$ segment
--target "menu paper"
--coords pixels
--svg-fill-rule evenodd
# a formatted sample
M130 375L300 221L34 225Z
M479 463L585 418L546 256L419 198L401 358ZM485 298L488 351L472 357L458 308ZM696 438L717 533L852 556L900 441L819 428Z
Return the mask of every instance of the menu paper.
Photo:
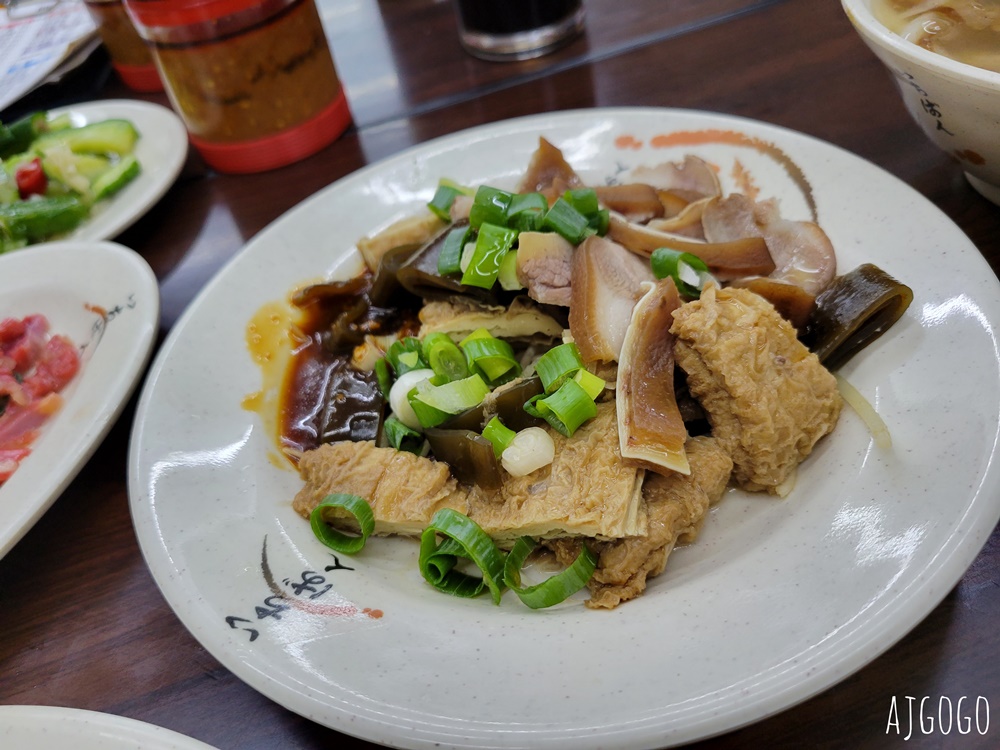
M30 15L32 3L19 2L14 9L0 14L0 110L4 109L38 86L50 81L58 80L62 73L76 65L99 44L95 25L82 0L63 0L50 8Z

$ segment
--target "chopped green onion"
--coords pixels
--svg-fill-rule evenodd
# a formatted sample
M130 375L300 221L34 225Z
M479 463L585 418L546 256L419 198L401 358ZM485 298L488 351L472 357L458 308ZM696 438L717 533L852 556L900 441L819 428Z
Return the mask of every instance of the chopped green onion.
M432 199L427 205L428 209L443 221L451 223L450 209L455 199L461 192L455 188L447 185L440 184L437 189Z
M493 286L499 274L500 264L504 256L512 247L517 237L518 231L489 223L484 223L480 227L470 262L463 274L461 284L489 289Z
M499 604L502 593L504 570L504 558L490 537L473 521L466 516L452 509L442 508L436 512L421 536L419 559L419 567L422 575L431 585L443 592L462 597L476 597L488 587L495 604ZM482 578L475 577L454 569L459 556L469 559L481 570ZM444 541L438 546L437 534L445 537Z
M383 422L383 430L387 441L394 449L419 454L423 446L424 438L419 432L410 428L394 416L390 416Z
M698 298L704 285L712 278L707 265L704 261L691 253L683 252L664 247L653 250L650 260L654 275L660 280L669 277L673 279L679 292L686 297Z
M503 289L509 291L516 291L524 288L517 275L517 250L509 250L502 258L498 274L498 281Z
M480 186L476 193L473 204L470 210L469 220L471 227L478 228L485 224L490 224L502 227L506 226L509 208L514 196L508 192L487 186Z
M542 228L558 233L573 245L580 244L592 231L589 226L588 218L578 211L565 198L559 197L547 212L542 223Z
M429 405L423 402L417 398L418 391L415 387L407 396L407 401L413 412L420 427L425 428L435 427L445 422L453 415L450 413Z
M604 390L606 386L606 381L595 375L587 370L582 368L573 375L573 380L583 388L591 398L595 400Z
M507 342L492 336L486 329L481 328L466 337L460 344L472 371L481 373L486 380L494 386L513 379L521 374L521 367L514 355L512 347Z
M393 343L387 351L386 357L396 376L400 376L411 370L427 368L427 364L421 360L421 341L415 337L406 337Z
M374 370L380 390L384 398L388 399L393 380L389 364L385 356L375 361Z
M520 599L527 606L534 609L544 608L560 603L578 591L584 588L596 569L598 558L586 545L581 545L581 552L570 566L540 583L530 586L521 586L521 569L525 561L537 544L534 540L526 536L518 539L508 555L504 567L504 582Z
M567 437L571 437L582 424L596 415L596 405L585 390L575 380L567 380L551 395L534 397L525 404L524 409L529 415L543 418L556 430Z
M448 417L479 405L490 391L480 375L475 374L463 379L437 384L426 381L417 386L414 392L409 394L408 400L423 427L432 427L442 423ZM420 407L429 407L430 411L423 410L423 415Z
M310 515L310 525L316 537L325 545L335 551L345 554L355 554L363 548L368 538L374 531L375 523L374 514L369 503L359 496L343 493L327 495L313 510ZM349 512L356 520L360 529L360 536L350 536L332 528L325 522L325 511L332 508L340 508Z
M547 199L540 193L534 193L514 194L508 210L506 224L510 227L522 231L534 231L540 228L548 207Z
M598 212L589 217L588 225L600 236L605 236L609 230L610 222L610 211L607 209L600 209Z
M471 237L472 233L472 228L466 225L452 229L446 236L438 260L438 272L442 275L455 274L461 272L461 258L464 247Z
M482 436L492 443L495 455L498 459L510 444L516 435L515 431L508 428L502 423L498 417L494 416L487 424L482 432Z
M562 197L575 209L584 216L588 218L597 214L600 209L596 192L593 188L580 188L566 191Z
M550 394L559 388L566 379L571 377L584 366L579 350L575 343L569 342L552 348L540 357L535 364L535 370L542 382L545 393Z
M428 335L424 338L422 348L424 358L436 375L448 381L460 380L469 376L469 368L462 350L455 344L447 334L436 332Z

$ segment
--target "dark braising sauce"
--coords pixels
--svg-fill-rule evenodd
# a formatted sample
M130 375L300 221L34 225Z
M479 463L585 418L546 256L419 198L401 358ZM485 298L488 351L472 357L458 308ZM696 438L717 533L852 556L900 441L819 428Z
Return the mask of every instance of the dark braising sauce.
M281 408L280 441L285 448L305 452L327 442L377 440L386 403L374 372L357 369L352 362L353 348L363 342L366 334L377 336L398 332L402 335L413 335L419 326L415 314L408 311L373 306L367 296L371 276L365 274L349 281L316 285L298 292L292 300L304 315L298 325L302 343L294 351L288 373L284 379Z

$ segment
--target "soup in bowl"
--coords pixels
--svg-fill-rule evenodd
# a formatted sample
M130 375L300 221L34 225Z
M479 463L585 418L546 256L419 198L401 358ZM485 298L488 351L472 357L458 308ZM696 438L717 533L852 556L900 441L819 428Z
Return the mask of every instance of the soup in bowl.
M998 46L982 42L984 34L1000 41L1000 32L993 29L999 18L990 23L984 11L994 9L1000 17L1000 5L980 0L975 3L958 0L931 2L924 0L841 0L846 14L862 38L893 75L909 112L928 137L942 150L958 161L973 187L989 200L1000 205L1000 72L979 66L995 57ZM973 26L965 21L971 17ZM984 12L976 16L976 9Z

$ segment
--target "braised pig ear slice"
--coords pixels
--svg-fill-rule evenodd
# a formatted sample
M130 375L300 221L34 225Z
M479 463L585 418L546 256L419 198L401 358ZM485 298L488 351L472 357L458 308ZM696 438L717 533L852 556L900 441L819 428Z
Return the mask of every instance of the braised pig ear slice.
M623 216L611 213L608 236L632 252L648 258L656 248L665 247L695 255L706 263L714 276L721 281L750 276L768 275L776 268L765 242L761 237L748 237L722 242L705 242L675 234L659 231L627 221Z
M668 162L652 167L640 166L632 171L630 180L647 184L655 188L675 195L689 202L695 201L705 197L722 195L722 189L715 169L705 161L693 155L686 155L682 162Z
M588 362L610 362L618 359L635 303L643 294L642 282L656 282L647 260L639 257L612 241L595 235L588 238L573 252L571 274L571 301L569 317L570 332L584 360Z
M676 214L668 218L657 218L646 222L646 226L650 229L700 240L704 240L704 232L702 224L702 216L705 208L713 198L709 197L689 203Z
M665 211L664 206L660 199L658 191L650 185L639 183L630 183L618 185L600 186L593 187L602 206L623 215L631 221L639 223L645 223L664 216Z
M670 331L674 312L682 303L673 279L667 278L652 286L635 305L621 350L616 388L616 400L621 454L626 463L664 474L672 472L691 473L684 446L687 439L687 431L677 405L674 390L674 336Z
M583 182L566 160L560 149L541 136L538 147L531 157L527 171L517 188L517 193L538 192L546 192L558 180L570 188L583 187Z
M755 203L745 195L734 193L727 197L714 199L705 208L702 219L706 239L710 242L725 242L748 237L763 238L775 264L774 272L760 274L796 285L815 297L828 286L836 274L836 259L833 245L823 230L813 222L786 220L780 216L776 202L772 200Z

